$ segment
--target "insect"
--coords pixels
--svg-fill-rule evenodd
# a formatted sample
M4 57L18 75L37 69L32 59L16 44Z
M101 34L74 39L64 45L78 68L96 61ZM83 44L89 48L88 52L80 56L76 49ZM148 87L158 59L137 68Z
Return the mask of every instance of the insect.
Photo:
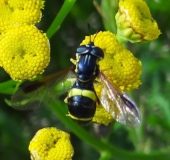
M95 46L94 42L90 41L87 45L78 46L76 54L76 60L72 59L70 60L74 65L57 73L47 76L35 81L27 83L27 84L20 87L13 95L11 99L11 104L13 108L22 110L35 108L41 105L43 105L42 101L49 103L53 101L57 98L63 93L68 92L65 102L68 104L68 108L69 116L75 121L81 124L85 124L91 121L95 113L97 103L101 103L101 104L112 116L115 120L128 126L135 127L139 125L141 121L140 113L137 106L134 103L126 94L114 85L100 69L98 64L104 57L104 53L101 48ZM103 87L100 97L97 96L95 91L94 86L96 82L96 78L98 78L100 83ZM65 84L66 81L71 83L68 85Z

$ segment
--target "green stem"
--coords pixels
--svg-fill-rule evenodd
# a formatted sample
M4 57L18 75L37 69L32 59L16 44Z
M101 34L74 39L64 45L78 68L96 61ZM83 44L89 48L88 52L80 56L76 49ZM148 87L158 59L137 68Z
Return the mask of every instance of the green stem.
M110 157L114 157L115 160L134 160L138 159L143 160L151 160L166 159L170 158L168 154L169 153L169 149L164 151L156 151L152 152L149 154L139 153L127 151L119 149L114 146L110 144L109 145L107 141L103 141L94 137L91 135L85 130L80 126L75 123L69 118L65 116L65 110L64 105L58 102L55 102L49 105L49 106L57 116L62 122L64 124L78 137L83 141L84 141L92 147L96 149L100 154L107 154L112 156Z
M60 26L62 23L66 16L69 12L73 6L76 1L77 0L65 0L63 5L62 6L62 7L57 15L54 20L50 27L48 29L46 33L48 38L50 39L54 34L60 27Z

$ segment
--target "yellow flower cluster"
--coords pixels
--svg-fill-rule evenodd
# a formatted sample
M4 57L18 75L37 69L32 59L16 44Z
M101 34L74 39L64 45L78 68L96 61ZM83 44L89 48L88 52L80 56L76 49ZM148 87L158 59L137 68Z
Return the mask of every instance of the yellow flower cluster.
M34 160L71 160L74 153L74 150L71 144L70 139L70 135L67 133L57 129L58 128L52 127L48 128L44 128L38 131L35 135L31 141L29 146L29 150L31 154L31 159Z
M117 31L117 37L120 42L125 41L129 41L133 43L140 42L150 41L157 38L160 34L161 33L156 22L153 19L149 9L146 3L142 0L120 0L119 3L119 9L116 15Z
M42 15L41 10L44 6L44 0L0 0L0 32L3 32L7 30L16 25L20 24L24 24L33 25L40 21Z
M41 16L41 10L44 6L44 0L0 0L0 33L1 31L0 40L0 66L4 68L6 72L10 75L12 79L19 81L26 79L31 79L38 75L42 73L49 63L50 59L50 48L49 41L45 34L38 30L34 25L40 20Z
M31 26L25 25L20 25L15 27L14 27L7 32L2 34L1 36L0 43L0 66L2 66L11 77L15 80L29 79L34 77L38 74L43 73L44 69L48 64L50 60L50 53L48 40L45 34L42 34L35 26L29 25Z
M135 58L131 52L127 50L116 40L116 36L112 33L108 31L104 31L104 32L101 31L97 33L97 35L86 36L81 45L85 45L89 43L91 37L91 41L93 41L95 45L96 46L100 47L104 52L104 59L99 62L99 65L100 69L116 87L123 91L129 91L139 87L138 86L142 83L139 79L142 72L142 65L140 61L136 58ZM97 104L97 108L95 114L92 121L98 123L106 125L108 125L113 119L110 114L110 113L105 110L102 106ZM100 94L102 89L101 85L96 85L94 86L98 97L100 97Z

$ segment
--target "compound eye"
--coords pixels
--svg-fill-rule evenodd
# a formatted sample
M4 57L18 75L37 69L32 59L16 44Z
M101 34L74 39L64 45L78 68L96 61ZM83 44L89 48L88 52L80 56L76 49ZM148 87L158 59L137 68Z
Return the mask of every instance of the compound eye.
M79 46L77 49L77 53L80 54L85 54L89 52L90 50L90 48L85 45L81 45L83 46Z
M102 49L98 47L94 47L91 51L91 54L95 56L100 60L102 60L104 57L104 53Z

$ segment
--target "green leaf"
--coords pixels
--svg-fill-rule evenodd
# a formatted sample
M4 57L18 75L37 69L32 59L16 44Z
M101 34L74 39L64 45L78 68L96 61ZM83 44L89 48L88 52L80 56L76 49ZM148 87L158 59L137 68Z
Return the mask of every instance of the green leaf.
M0 93L3 94L10 94L10 95L14 93L16 90L16 85L19 85L19 83L15 81L11 80L1 83L0 84Z
M118 9L118 1L116 0L110 1L112 0L103 0L101 3L101 12L103 20L104 25L106 30L108 30L112 32L116 33L116 26L115 15Z

